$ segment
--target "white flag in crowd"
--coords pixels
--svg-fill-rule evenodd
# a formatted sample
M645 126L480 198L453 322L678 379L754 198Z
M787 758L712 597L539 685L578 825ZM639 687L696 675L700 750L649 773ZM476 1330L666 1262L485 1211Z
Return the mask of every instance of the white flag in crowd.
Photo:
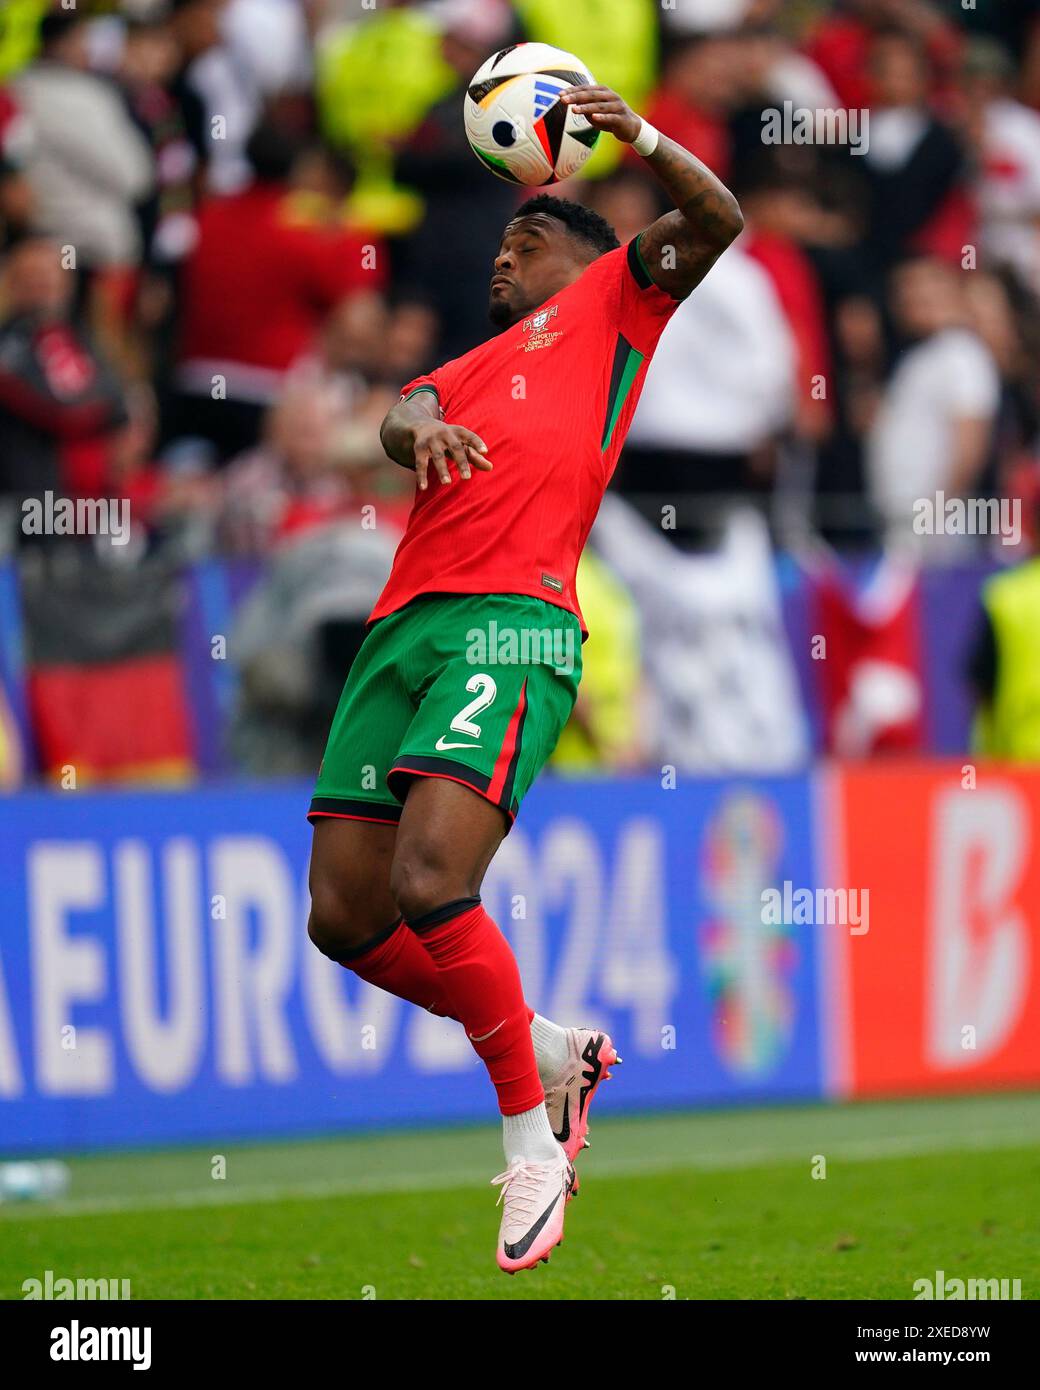
M739 509L729 517L719 549L709 554L682 554L622 500L607 493L593 532L593 543L629 586L642 614L645 671L656 696L647 742L656 760L693 772L780 772L804 767L810 753L808 725L785 633L767 528L761 517L751 509Z

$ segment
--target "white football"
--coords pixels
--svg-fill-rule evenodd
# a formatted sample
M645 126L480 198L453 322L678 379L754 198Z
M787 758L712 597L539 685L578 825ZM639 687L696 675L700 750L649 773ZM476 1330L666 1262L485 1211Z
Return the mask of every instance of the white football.
M573 54L547 44L530 42L513 45L494 54L479 68L468 86L464 111L465 129L472 150L493 173L509 181L531 186L548 185L570 177L580 169L591 153L601 132L558 100L560 92L570 86L592 84L595 80L584 64Z

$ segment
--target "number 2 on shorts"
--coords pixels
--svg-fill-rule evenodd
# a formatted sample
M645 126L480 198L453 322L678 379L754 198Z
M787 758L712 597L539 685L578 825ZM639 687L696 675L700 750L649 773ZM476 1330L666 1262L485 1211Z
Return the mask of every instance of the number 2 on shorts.
M490 706L497 694L497 686L495 680L488 674L476 674L469 679L465 689L471 693L479 691L477 698L468 703L451 721L450 728L453 732L464 734L478 740L482 732L480 726L472 721L472 717Z

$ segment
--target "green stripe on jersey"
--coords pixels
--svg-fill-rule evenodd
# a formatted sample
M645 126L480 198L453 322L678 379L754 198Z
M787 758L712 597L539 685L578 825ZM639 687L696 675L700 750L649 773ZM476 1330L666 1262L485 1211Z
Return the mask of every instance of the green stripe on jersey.
M630 346L628 352L612 404L609 408L609 414L607 424L601 444L601 452L606 450L610 445L617 421L633 382L645 359L644 355Z

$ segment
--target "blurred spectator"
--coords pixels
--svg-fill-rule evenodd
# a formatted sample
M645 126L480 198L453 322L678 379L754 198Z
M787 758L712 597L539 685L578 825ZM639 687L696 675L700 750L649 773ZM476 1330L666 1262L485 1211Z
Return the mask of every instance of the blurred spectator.
M222 43L221 21L228 0L170 0L170 24L178 52L178 67L169 89L197 158L200 192L204 184L206 171L213 154L213 136L206 94L197 81L198 65Z
M183 86L197 100L196 115L204 120L203 146L208 189L228 194L242 189L251 177L246 145L267 104L288 92L304 88L309 80L310 64L304 15L294 0L224 0L214 12L212 5L197 21L201 39L209 25L212 40L199 49L183 74ZM188 10L198 10L198 0L189 0Z
M1040 295L1040 115L1011 97L1013 65L1007 52L993 40L977 39L969 46L964 60L963 107L964 123L978 166L982 254L994 264L1010 266L1035 293Z
M265 408L276 400L291 363L316 342L325 314L354 290L382 287L387 275L383 247L355 232L322 224L295 211L289 198L291 174L301 146L274 124L261 124L247 147L256 178L242 193L208 199L198 208L199 243L185 264L182 279L182 315L176 396L166 430L167 437L200 434L214 442L222 460L257 442Z
M727 121L738 102L740 90L739 45L734 36L719 34L687 38L666 60L662 82L654 94L644 114L647 120L693 152L724 181L729 177L731 158L731 140Z
M1019 0L1019 6L1025 9L1025 18L1023 26L1023 42L1019 45L1015 44L1015 52L1022 52L1021 75L1018 84L1019 93L1023 102L1036 110L1040 110L1040 15L1036 12L1034 0Z
M397 180L421 193L426 207L423 221L401 249L396 265L401 283L416 293L428 293L440 319L440 340L436 350L437 360L451 360L488 338L487 287L503 229L520 201L517 188L488 175L469 147L460 112L466 84L489 53L508 39L510 14L503 6L489 16L469 0L455 1L435 11L445 26L440 52L454 74L454 88L434 106L397 155ZM459 236L459 209L466 207L466 235Z
M962 149L952 130L935 116L929 105L929 57L923 42L910 33L893 28L876 33L870 47L871 102L868 146L862 161L870 191L870 215L867 248L874 264L882 273L910 250L935 252L959 261L963 247L973 236L970 208L963 205L960 182L965 171Z
M668 31L683 36L736 29L748 20L750 16L760 8L761 0L673 0L672 4L663 11L663 19Z
M844 549L856 549L875 542L864 494L862 438L873 414L886 366L885 337L874 275L862 248L866 235L866 202L863 186L847 159L820 167L804 181L813 203L811 225L799 240L814 268L823 300L831 370L826 386L831 415L829 432L816 441L815 509L817 526L825 538Z
M182 57L173 91L204 175L204 187L217 193L234 193L250 180L245 145L272 88L265 89L259 75L267 64L267 80L275 72L274 91L284 82L303 81L307 56L300 49L303 19L299 12L274 0L172 0L172 25Z
M13 89L29 123L31 143L25 170L34 196L33 228L55 237L68 249L65 256L83 273L77 283L81 309L108 358L123 370L138 375L144 370L131 325L142 242L137 206L154 188L154 163L149 145L135 125L111 79L89 70L96 51L109 55L110 28L99 29L88 13L59 9L45 15L40 26L40 56L16 78Z
M766 102L777 104L789 99L795 106L810 108L833 108L841 105L839 98L825 72L805 53L799 50L787 35L770 22L760 22L738 31L735 36L739 45L741 86L747 91L756 93Z
M112 431L127 421L120 386L83 332L75 326L70 316L75 284L74 273L61 267L61 247L54 241L39 236L17 244L7 255L0 292L0 493L35 496L47 490L80 490L83 482L67 453L76 444L88 444L91 457L103 456Z
M142 262L134 290L132 325L127 329L127 355L135 372L165 389L172 366L171 352L175 330L175 269L195 243L197 229L194 215L195 185L199 162L187 131L183 113L171 90L180 59L174 28L167 18L128 23L116 73L130 117L150 147L156 177L151 194L136 205L143 245Z
M767 270L796 344L797 426L802 437L819 441L827 435L834 416L826 388L832 377L823 295L817 272L801 244L812 236L817 207L804 181L776 166L764 165L740 187L739 195L747 229L740 247Z
M345 403L351 407L364 399L372 382L380 376L379 364L390 327L390 312L384 295L374 290L358 290L342 301L331 310L311 351L296 360L286 382L286 390L298 381L335 382ZM401 379L402 384L411 378L406 376Z
M79 268L133 267L141 255L141 239L133 206L150 192L154 178L149 148L109 83L87 70L86 17L74 11L59 11L46 15L41 26L41 53L39 59L17 77L13 88L30 125L33 143L27 168L36 201L36 226L74 248Z
M626 244L668 209L667 201L657 184L646 177L645 171L637 166L625 164L622 168L606 178L582 186L581 195L584 202L605 218L614 229L621 244Z
M940 260L922 258L907 262L894 272L891 282L892 311L898 329L910 345L899 360L884 395L868 439L868 473L871 496L884 521L889 544L898 549L930 553L932 557L965 551L965 537L914 533L913 504L941 492L952 498L971 495L981 479L1000 398L1000 381L992 355L970 327L960 273Z
M34 213L34 202L31 186L25 172L25 165L31 148L29 127L8 91L0 87L0 250L30 229Z
M287 396L301 387L319 390L339 402L345 418L337 437L340 463L349 473L352 502L358 507L370 502L381 517L402 529L412 502L413 478L400 468L388 467L379 439L379 429L386 412L398 399L401 385L432 366L437 323L436 315L426 304L405 299L391 307L379 293L362 291L345 300L330 316L315 351L298 360L289 374L285 389Z
M158 410L154 394L149 385L137 383L128 388L125 394L126 424L114 433L108 452L106 474L94 490L97 495L109 491L129 500L132 526L141 528L140 535L143 540L144 528L154 528L164 523L167 500L166 480L156 465L155 456L158 438Z
M118 75L131 118L149 145L155 165L156 183L150 197L140 202L138 207L146 262L160 265L178 262L194 243L193 181L198 159L187 134L183 115L169 90L177 71L179 52L172 25L167 22L141 22L128 25Z
M968 675L979 701L974 732L974 747L986 756L1019 762L1040 763L1040 621L1040 555L987 580L982 591L982 618L979 634L969 659Z
M424 300L405 297L392 308L387 332L379 358L379 376L384 382L398 386L427 370L435 362L439 323L436 311Z
M331 385L299 384L287 390L266 420L263 444L233 461L225 471L225 501L221 523L222 538L232 552L259 556L269 553L274 545L343 514L350 502L349 480L339 464L337 445L347 420L342 398Z
M785 101L798 111L836 110L842 105L824 72L782 32L768 23L739 30L734 36L734 61L738 91L732 102L734 109L728 124L733 168L733 183L740 185L750 169L762 163L764 113L782 112ZM800 179L817 184L821 179L815 160L805 160L806 147L781 147L772 150L777 162L788 166L787 156L794 155Z
M816 480L816 524L823 538L840 549L857 549L874 543L875 536L867 503L862 441L877 408L884 376L885 346L881 315L873 299L852 284L838 285L839 296L831 307L831 342L834 355L833 374L830 383L834 417L833 428L818 450Z
M366 621L389 573L398 536L387 528L365 530L355 521L323 527L281 548L239 615L228 647L240 674L237 703L231 729L231 743L238 766L262 777L311 775L318 765L346 673L364 638Z
M1038 333L1037 304L1020 296L1016 305L1007 286L1015 280L976 270L965 279L964 292L970 324L992 356L1000 377L1000 401L982 476L983 494L1011 495L1016 474L1031 447L1040 440L1040 384L1036 369L1040 354L1036 352ZM1026 345L1031 331L1031 349Z
M1040 10L1034 0L959 0L938 0L947 19L973 38L981 37L995 40L1009 53L1017 55L1019 70L1015 84L1019 98L1027 104L1036 107L1040 106L1040 91L1033 83L1040 70Z
M550 766L563 773L618 772L644 765L646 752L643 746L641 710L642 691L639 613L628 589L591 547L585 550L579 562L576 582L589 635L582 648L582 676L575 707L553 754Z
M277 95L307 89L314 75L305 8L296 0L230 0L224 25L225 40L233 60L250 71L260 100L269 100ZM259 109L255 112L254 121L261 114Z
M954 70L961 43L959 32L930 0L842 0L828 11L808 37L806 51L832 83L842 103L849 108L871 107L878 98L878 77L869 60L877 31L895 26L916 39L927 58L928 91L942 96L948 88L949 76Z
M717 519L695 501L707 494L732 494L762 488L769 474L773 444L792 422L796 398L797 348L768 273L742 249L739 239L673 316L660 340L618 468L617 489L629 497L655 526L662 526L662 506L676 507L675 525L665 525L665 537L683 544L701 538Z

